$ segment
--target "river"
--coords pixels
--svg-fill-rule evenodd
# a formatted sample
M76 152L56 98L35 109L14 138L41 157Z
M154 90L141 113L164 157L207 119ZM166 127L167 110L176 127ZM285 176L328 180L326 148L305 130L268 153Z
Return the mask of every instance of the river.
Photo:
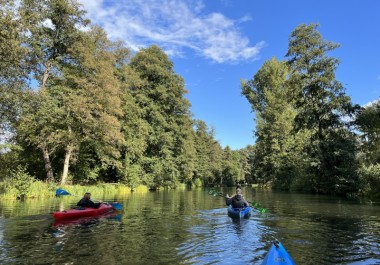
M153 192L133 193L123 196L113 195L100 199L107 200L116 199L124 205L121 212L94 219L87 219L69 223L55 223L51 213L60 209L67 209L75 205L79 198L70 196L41 200L31 199L24 201L0 201L0 264L260 264L274 239L280 240L297 264L380 264L380 205L361 203L350 200L328 196L284 193L260 190L244 187L242 192L248 200L256 200L269 210L268 214L253 213L250 218L237 221L228 217L223 198L211 196L203 189L162 190ZM234 193L232 188L222 192Z

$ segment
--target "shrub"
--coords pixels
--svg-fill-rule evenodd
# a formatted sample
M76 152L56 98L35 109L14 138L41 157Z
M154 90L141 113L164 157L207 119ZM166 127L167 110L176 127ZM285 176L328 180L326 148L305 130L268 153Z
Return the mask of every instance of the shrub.
M380 199L380 164L374 164L376 165L371 165L367 167L365 166L364 166L359 170L359 174L361 178L361 182L362 192L365 196L372 200L376 199Z
M22 166L17 166L16 170L11 171L11 186L13 186L16 190L17 194L16 195L17 198L24 198L28 193L32 184L35 180L32 176L27 173L26 168Z
M196 187L202 187L202 182L200 178L196 178L193 182L193 185Z

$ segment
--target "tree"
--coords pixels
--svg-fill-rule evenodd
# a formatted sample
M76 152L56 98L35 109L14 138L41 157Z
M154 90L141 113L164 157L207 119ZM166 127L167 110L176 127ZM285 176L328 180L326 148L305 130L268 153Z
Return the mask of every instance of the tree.
M360 136L363 158L362 163L368 166L372 164L380 164L380 100L378 100L373 103L367 106L362 108L355 121L356 124L361 133Z
M0 136L11 133L10 132L13 128L12 124L18 119L22 103L27 97L23 98L23 93L27 88L27 82L28 74L30 73L28 64L26 60L27 50L23 45L25 37L25 28L19 16L18 16L14 1L6 0L0 0L0 84Z
M255 154L253 161L254 177L260 182L264 184L269 182L273 182L275 187L289 189L292 182L296 176L297 168L297 164L301 159L300 147L294 145L300 143L299 139L304 134L300 132L296 134L293 132L294 120L296 113L294 106L293 87L289 86L287 78L289 74L289 69L286 63L273 58L265 63L261 69L257 72L252 80L242 82L242 92L246 97L252 106L252 110L256 112L256 123L257 128L255 132L257 139L255 149Z
M117 59L114 53L114 44L108 40L105 32L101 29L94 26L91 30L84 34L80 41L76 42L74 46L70 50L72 57L72 61L63 65L62 72L64 73L63 78L54 81L54 86L50 89L57 89L66 118L62 125L60 138L61 142L65 149L65 157L64 166L61 183L65 183L67 175L72 152L79 150L81 144L85 143L92 146L94 152L101 163L105 166L121 167L119 159L120 157L119 148L123 141L121 130L121 126L118 118L122 115L120 96L120 88L115 69Z
M42 92L35 94L44 97L40 99L42 106L37 106L39 100L35 100L30 106L26 106L25 111L28 112L32 106L36 106L39 110L45 109L44 101L55 101L50 99L50 92L44 89L52 85L50 83L51 79L56 78L62 75L62 65L71 59L69 49L77 42L81 35L79 28L87 25L88 21L83 18L84 11L81 10L78 3L65 0L55 0L46 2L42 0L23 0L20 5L20 15L22 24L25 32L29 32L25 36L24 41L22 46L26 47L28 51L25 60L29 62L30 68L30 73L33 74L32 80L37 82ZM50 180L54 179L50 156L55 151L49 150L52 144L55 148L59 143L54 143L52 134L57 135L54 127L57 123L47 123L44 127L44 133L37 136L31 136L32 131L22 130L26 134L27 142L31 143L39 147L43 154L47 178ZM42 116L38 116L33 118L30 117L24 120L33 120L38 122L47 118ZM35 114L42 115L49 115L49 113L44 111L35 111ZM35 124L30 127L38 128L39 124ZM41 131L35 131L37 135ZM51 137L45 137L48 133ZM52 142L46 142L47 139Z
M254 172L253 163L255 155L255 146L251 145L247 145L246 147L239 150L240 158L240 162L243 175L243 181L246 183L257 183L256 179L254 179Z
M335 72L340 60L328 56L327 53L337 48L339 45L325 40L317 30L318 25L299 25L292 33L289 40L289 47L286 55L291 70L289 82L297 92L295 105L297 109L295 124L296 130L307 129L311 131L310 141L307 147L307 151L310 155L308 168L315 192L344 194L348 192L355 192L357 180L355 158L350 152L355 152L353 135L349 131L346 117L353 116L355 109L351 103L350 98L345 94L343 86L335 77Z
M19 137L23 137L29 144L37 147L42 150L48 179L53 179L53 173L50 156L63 153L63 167L60 181L63 185L68 177L69 168L74 156L80 153L81 147L85 144L85 151L91 150L102 167L119 166L119 146L122 142L118 117L122 112L120 106L120 89L115 69L117 62L117 57L114 53L117 45L109 41L104 31L96 27L90 28L86 33L78 29L87 25L88 21L83 18L84 13L80 8L78 3L65 0L43 1L36 0L30 1L24 0L20 9L23 20L30 33L25 43L28 48L33 67L34 78L38 83L39 90L35 93L36 99L33 103L26 107L19 124Z
M219 184L222 176L223 154L223 150L218 142L214 138L215 133L213 129L209 129L207 125L204 121L200 120L194 120L195 130L195 143L196 155L194 173L194 178L203 180L203 183L212 184Z
M52 165L50 159L51 154L55 152L59 149L59 144L56 140L57 136L56 129L60 122L64 117L62 111L57 107L59 104L54 97L53 98L45 88L35 92L30 93L30 97L27 104L24 103L23 112L16 126L17 135L16 136L20 144L28 146L29 145L42 150L46 174L49 181L54 181L54 177Z
M224 151L222 175L221 180L221 184L226 184L229 186L233 186L237 184L237 183L241 183L244 179L244 175L243 174L241 161L240 154L238 151L231 150L230 146L226 146L223 151Z
M145 183L152 188L163 186L175 186L178 179L187 180L192 179L192 155L193 151L191 134L192 126L189 109L191 104L184 97L185 91L183 79L173 71L173 64L168 58L166 54L157 46L152 46L138 52L131 60L129 66L132 79L129 88L134 102L129 102L130 106L138 107L136 114L126 114L129 115L137 115L137 118L125 121L134 127L142 130L143 133L141 141L146 141L144 146L143 155L138 163L142 169ZM127 149L134 150L131 154L125 153L129 160L136 158L135 154L141 153L141 149L134 148L130 137L127 141ZM124 135L131 137L131 133L128 133L126 129Z

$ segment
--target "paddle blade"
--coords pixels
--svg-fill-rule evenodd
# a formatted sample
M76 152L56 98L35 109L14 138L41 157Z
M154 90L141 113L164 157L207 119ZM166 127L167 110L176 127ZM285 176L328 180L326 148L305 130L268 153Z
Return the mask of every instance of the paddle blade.
M57 197L59 196L68 195L72 195L70 193L65 190L61 189L57 189L56 191L56 195Z
M114 202L115 203L111 203L111 206L115 209L119 211L121 211L123 207L124 206L120 203Z

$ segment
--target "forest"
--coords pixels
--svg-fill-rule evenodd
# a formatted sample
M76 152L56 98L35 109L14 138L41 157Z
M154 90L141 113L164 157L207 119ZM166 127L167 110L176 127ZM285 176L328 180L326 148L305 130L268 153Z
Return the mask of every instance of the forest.
M365 106L354 104L346 93L343 84L335 78L340 59L329 56L340 45L324 39L318 29L318 24L300 25L290 34L288 48L283 59L270 58L250 80L241 80L241 92L251 105L255 116L254 144L239 150L233 150L228 146L223 148L215 138L215 129L208 126L206 122L193 117L184 80L174 69L173 63L161 48L155 45L140 50L134 54L122 41L111 41L101 27L94 25L85 17L86 13L77 2L66 0L21 0L18 6L11 0L0 0L0 195L15 185L21 191L34 182L52 183L56 185L73 184L87 185L102 183L120 183L133 189L142 184L150 189L175 188L181 184L200 186L255 184L276 189L353 197L362 196L372 199L380 198L380 99Z

